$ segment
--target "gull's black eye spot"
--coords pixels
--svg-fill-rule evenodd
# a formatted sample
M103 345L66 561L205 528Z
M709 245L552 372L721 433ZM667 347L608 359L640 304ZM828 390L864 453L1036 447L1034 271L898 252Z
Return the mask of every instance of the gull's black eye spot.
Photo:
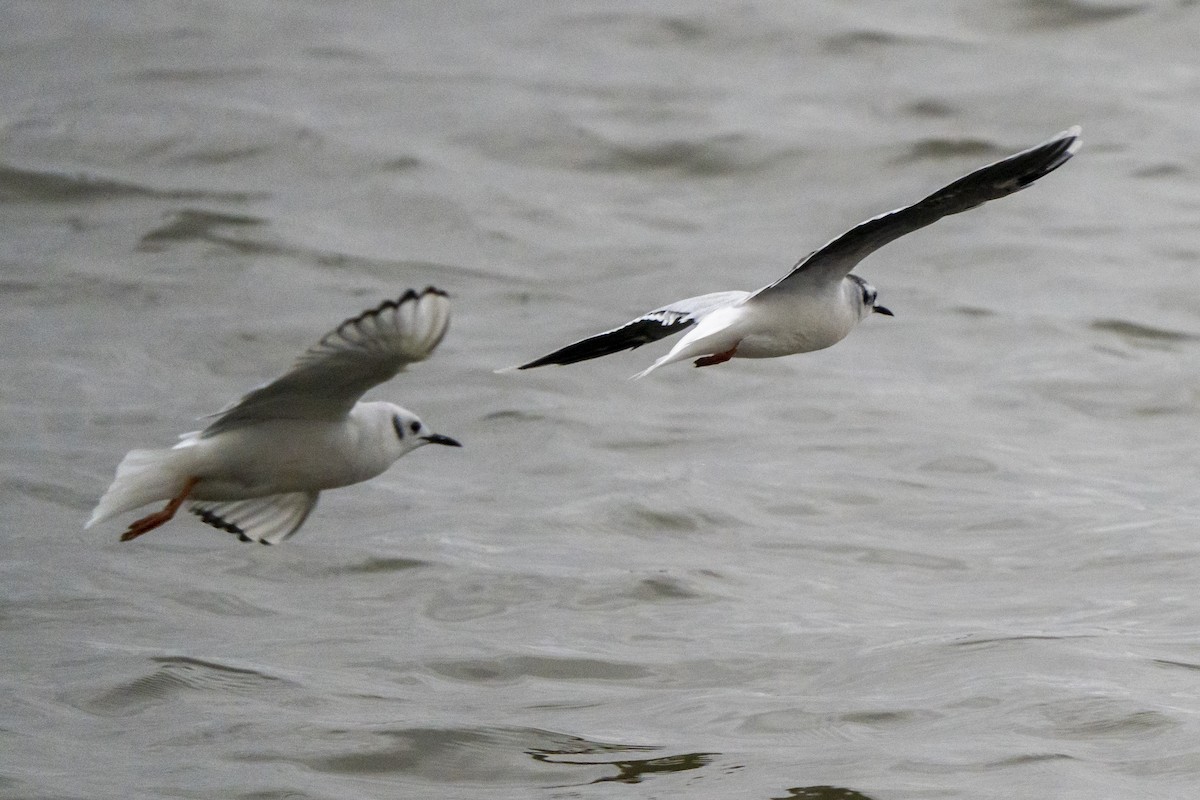
M404 426L402 421L399 417L393 416L393 427L399 439L403 440L405 435Z
M409 427L412 433L414 434L418 433L421 428L421 422L414 421L410 423Z

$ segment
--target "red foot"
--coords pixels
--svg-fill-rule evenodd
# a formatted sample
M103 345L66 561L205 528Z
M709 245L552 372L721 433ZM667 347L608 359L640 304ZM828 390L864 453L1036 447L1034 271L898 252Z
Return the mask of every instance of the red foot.
M199 478L192 477L187 482L181 492L169 500L166 506L160 511L134 521L120 538L122 542L129 541L162 525L172 518L195 486L199 482Z
M730 360L734 355L737 349L737 345L726 351L699 358L693 363L697 367L703 367L723 363Z

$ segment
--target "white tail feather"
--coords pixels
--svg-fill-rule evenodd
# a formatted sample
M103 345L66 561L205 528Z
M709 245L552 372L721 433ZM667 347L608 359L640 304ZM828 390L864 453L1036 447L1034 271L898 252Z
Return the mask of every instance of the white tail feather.
M132 510L152 502L171 499L182 490L188 477L183 468L184 457L178 449L131 450L119 464L114 480L98 503L85 527L86 529L126 511Z

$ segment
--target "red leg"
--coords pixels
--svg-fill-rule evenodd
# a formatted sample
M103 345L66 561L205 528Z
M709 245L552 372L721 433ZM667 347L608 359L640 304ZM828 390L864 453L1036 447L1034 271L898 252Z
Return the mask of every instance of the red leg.
M122 542L129 541L160 526L168 521L173 517L200 479L192 476L187 482L181 492L169 500L166 506L160 511L134 521L120 538Z
M723 363L730 360L734 355L737 349L737 343L733 347L726 351L699 358L694 363L696 367L703 367Z

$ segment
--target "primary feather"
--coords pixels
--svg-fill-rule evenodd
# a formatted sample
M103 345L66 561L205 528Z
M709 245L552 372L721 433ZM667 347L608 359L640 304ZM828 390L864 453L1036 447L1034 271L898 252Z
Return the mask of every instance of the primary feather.
M302 355L288 373L248 393L213 416L213 420L200 434L206 438L239 426L269 419L300 419L333 420L344 417L367 389L391 379L407 365L427 358L445 335L449 324L449 301L446 293L433 287L428 287L419 293L410 289L402 296L345 321Z

